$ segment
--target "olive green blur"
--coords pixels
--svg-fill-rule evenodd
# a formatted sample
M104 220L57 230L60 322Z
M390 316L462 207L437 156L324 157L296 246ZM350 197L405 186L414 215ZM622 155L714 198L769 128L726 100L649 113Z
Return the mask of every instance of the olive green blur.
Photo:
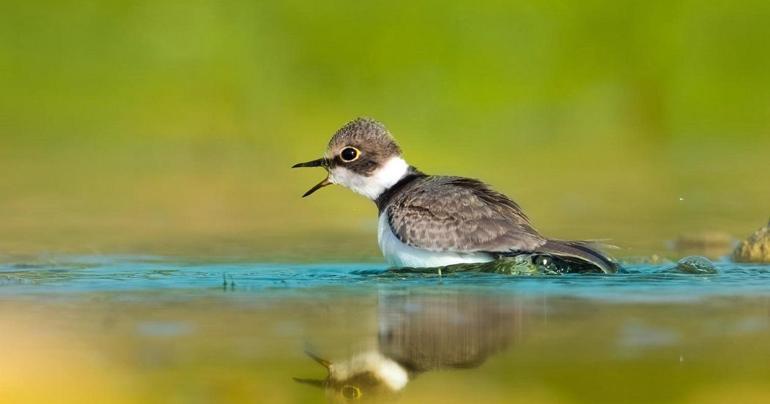
M481 177L522 204L542 233L555 238L607 239L622 248L617 255L669 254L666 243L684 233L717 231L740 239L764 223L770 214L769 168L770 142L770 3L764 0L697 2L540 1L536 2L184 1L7 1L0 8L0 254L74 253L143 253L289 260L380 260L376 244L376 210L370 202L337 187L325 188L304 201L299 196L324 176L320 170L290 171L291 164L320 157L332 132L352 118L368 115L385 123L399 140L409 162L430 173Z

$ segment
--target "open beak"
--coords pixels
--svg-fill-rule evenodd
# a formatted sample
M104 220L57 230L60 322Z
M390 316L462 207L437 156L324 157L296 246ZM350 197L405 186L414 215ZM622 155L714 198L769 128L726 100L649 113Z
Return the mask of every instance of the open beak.
M318 159L302 163L298 163L292 166L292 168L311 167L327 167L328 165L327 160L323 158L319 158L321 159Z
M328 379L312 379L298 378L294 377L293 380L299 383L309 385L315 387L322 388L326 387L328 383ZM327 360L323 359L318 356L307 350L304 352L312 359L321 365L329 371L332 364Z
M331 362L322 358L321 358L310 351L306 349L305 354L318 363L328 370L329 370L332 364Z
M295 164L292 168L313 167L322 167L328 169L328 161L323 158L318 159L302 163ZM301 196L304 198L312 194L319 189L332 184L327 174L327 178L326 178L314 186Z
M296 378L296 377L292 379L297 383L309 385L318 388L322 388L326 387L326 380L312 379Z

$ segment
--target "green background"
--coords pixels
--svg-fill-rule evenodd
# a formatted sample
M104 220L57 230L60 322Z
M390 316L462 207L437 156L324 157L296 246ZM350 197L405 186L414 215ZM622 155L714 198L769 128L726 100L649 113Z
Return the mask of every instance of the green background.
M622 248L617 255L637 255L668 251L665 243L683 233L716 230L741 238L765 222L770 214L770 73L770 4L766 1L394 2L112 1L8 1L0 6L0 254L75 253L136 253L295 260L377 260L376 211L371 203L343 189L328 188L303 201L298 196L323 177L323 172L289 170L293 163L319 157L333 131L355 116L370 116L385 123L400 142L409 161L426 172L480 177L520 202L541 232L557 238L606 239Z

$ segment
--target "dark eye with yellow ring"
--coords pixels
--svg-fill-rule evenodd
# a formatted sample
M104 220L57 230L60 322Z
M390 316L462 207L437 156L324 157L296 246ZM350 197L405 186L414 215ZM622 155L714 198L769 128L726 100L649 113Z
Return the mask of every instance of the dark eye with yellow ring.
M340 153L340 158L345 162L351 162L357 159L360 155L360 151L357 149L353 147L345 147Z
M350 399L356 399L360 398L361 394L361 393L360 389L354 386L348 385L347 385L342 388L342 394L345 398Z

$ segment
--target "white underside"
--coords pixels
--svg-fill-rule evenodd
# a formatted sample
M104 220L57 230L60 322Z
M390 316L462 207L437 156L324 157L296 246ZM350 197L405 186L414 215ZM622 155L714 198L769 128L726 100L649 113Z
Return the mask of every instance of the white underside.
M494 259L488 254L484 253L434 252L412 247L400 241L393 233L388 222L386 213L382 213L379 218L378 229L378 242L381 250L388 263L393 267L398 268L414 268L439 267L457 264L490 262Z
M409 381L409 377L407 372L404 368L394 361L384 356L378 352L374 351L364 353L356 356L346 362L332 364L330 368L330 378L336 382L344 382L359 374L366 373L374 374L377 379L384 384L392 391L398 391L404 388Z

